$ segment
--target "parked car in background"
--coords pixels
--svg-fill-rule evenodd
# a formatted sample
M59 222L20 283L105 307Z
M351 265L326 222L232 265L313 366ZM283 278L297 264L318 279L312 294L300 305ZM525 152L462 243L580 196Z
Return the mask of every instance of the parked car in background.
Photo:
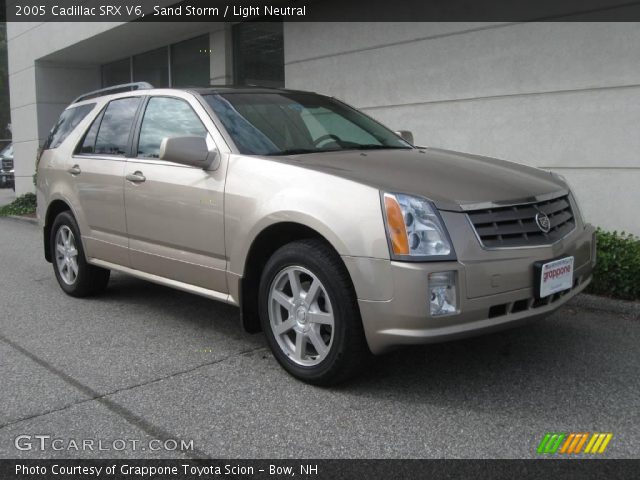
M10 187L15 190L14 161L13 148L13 144L11 143L0 152L0 188L6 188Z
M307 92L261 88L216 87L199 89L157 89L138 84L95 92L80 97L65 110L44 145L37 174L38 216L43 229L45 254L63 291L78 298L106 289L111 269L238 306L243 324L248 331L263 330L276 359L292 375L309 383L328 384L343 380L366 366L370 353L379 354L397 346L450 340L506 327L548 315L589 285L595 260L594 228L584 221L569 187L561 175L488 157L412 146L408 132L400 136L357 110L333 98Z

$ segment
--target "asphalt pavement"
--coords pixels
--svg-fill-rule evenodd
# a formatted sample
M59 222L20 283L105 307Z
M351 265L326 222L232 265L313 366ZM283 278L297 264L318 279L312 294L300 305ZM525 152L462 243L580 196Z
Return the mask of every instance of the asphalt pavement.
M240 326L237 308L114 273L107 292L93 299L76 299L65 295L57 285L51 266L43 259L40 229L34 224L0 218L0 458L118 458L122 457L303 458L531 458L546 432L611 432L614 436L602 458L639 457L640 440L640 317L567 306L547 319L524 327L464 341L402 349L377 359L363 376L337 388L316 388L289 377L276 363L261 335L246 334ZM100 441L105 450L72 447L86 440ZM151 450L149 440L160 440L169 450ZM192 442L193 450L179 451L173 443ZM42 451L36 435L50 437ZM51 439L60 439L53 449Z

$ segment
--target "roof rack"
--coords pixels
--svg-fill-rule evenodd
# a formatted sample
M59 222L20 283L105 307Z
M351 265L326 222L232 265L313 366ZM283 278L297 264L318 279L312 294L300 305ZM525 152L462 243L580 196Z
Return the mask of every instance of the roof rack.
M211 85L196 87L197 88L224 88L247 89L256 89L254 88L281 90L285 88L283 87L265 86L257 84L209 84Z
M105 88L92 91L79 96L71 102L73 104L85 100L98 97L105 95L110 94L128 91L141 90L151 89L155 87L147 82L136 82L130 83L117 85Z

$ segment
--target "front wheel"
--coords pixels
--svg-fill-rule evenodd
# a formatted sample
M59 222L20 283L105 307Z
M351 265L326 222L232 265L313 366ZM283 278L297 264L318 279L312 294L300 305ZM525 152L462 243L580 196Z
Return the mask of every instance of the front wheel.
M291 243L277 250L266 264L261 278L259 301L262 327L276 359L293 376L309 383L324 385L335 384L357 374L370 354L365 339L354 290L349 276L340 258L328 245L318 240L303 240Z
M87 263L82 245L79 229L75 220L70 212L62 212L55 219L52 226L50 242L52 263L56 277L60 286L67 294L77 297L83 297L98 293L106 288L110 277L110 271Z

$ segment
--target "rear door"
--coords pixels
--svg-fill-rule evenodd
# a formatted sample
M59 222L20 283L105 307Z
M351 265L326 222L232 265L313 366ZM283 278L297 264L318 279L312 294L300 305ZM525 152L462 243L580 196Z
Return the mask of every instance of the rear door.
M73 178L77 206L76 211L87 256L125 266L130 266L124 204L124 174L126 159L133 133L134 120L143 99L139 96L112 99L92 123L79 144L72 159L69 173Z
M125 199L127 231L129 238L131 266L137 270L222 293L227 293L223 202L226 162L222 161L214 172L159 159L160 144L165 137L203 136L211 147L216 145L210 132L215 128L201 105L190 94L176 92L171 96L153 96L148 98L139 121L133 152L125 167Z

